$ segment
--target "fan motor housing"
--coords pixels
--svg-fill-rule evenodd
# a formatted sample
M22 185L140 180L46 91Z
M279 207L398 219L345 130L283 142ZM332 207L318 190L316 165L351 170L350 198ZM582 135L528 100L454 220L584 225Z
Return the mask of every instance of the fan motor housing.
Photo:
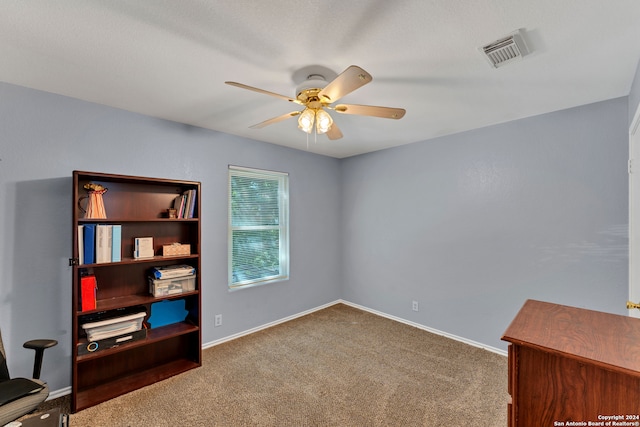
M328 83L322 75L312 74L314 75L309 75L307 79L297 86L296 91L296 98L300 101L305 103L313 100L313 98L318 98L318 94Z

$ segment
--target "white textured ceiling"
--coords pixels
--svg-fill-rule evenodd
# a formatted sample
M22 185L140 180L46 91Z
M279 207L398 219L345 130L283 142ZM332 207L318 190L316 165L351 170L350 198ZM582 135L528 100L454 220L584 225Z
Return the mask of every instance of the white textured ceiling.
M323 135L309 138L309 151L340 158L581 105L628 95L640 54L640 0L632 0L298 0L262 1L240 0L4 0L0 2L0 81L60 94L148 115L294 148L307 149L306 135L298 129L294 118L258 130L248 126L294 110L289 102L223 84L228 79L295 98L294 72L315 63L338 73L355 63L373 75L373 82L342 98L341 102L406 108L408 114L400 121L331 113L345 137L332 142ZM478 51L478 47L521 28L533 53L522 61L494 70Z

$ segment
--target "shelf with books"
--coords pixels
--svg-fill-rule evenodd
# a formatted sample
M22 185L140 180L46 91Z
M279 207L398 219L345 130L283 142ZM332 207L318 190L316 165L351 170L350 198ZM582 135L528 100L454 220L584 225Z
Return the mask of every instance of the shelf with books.
M87 222L83 220L78 220L76 245L78 255L75 262L81 265L86 264L99 264L115 262L128 258L136 258L138 248L136 243L140 240L150 240L150 253L154 257L164 255L164 247L179 244L187 249L187 253L198 253L199 247L200 224L198 220L167 220L163 219L148 221L118 221L108 222L103 220ZM151 256L144 256L145 260L153 257Z
M148 384L149 379L142 372L152 372L156 378L165 378L201 365L201 319L200 194L200 182L74 171L73 176L73 253L69 263L73 268L73 354L71 411L75 412L104 401L104 396L96 396L91 390L109 390L108 396L113 397ZM81 325L89 318L106 319L132 309L145 311L142 324L147 332L145 339L136 334L136 340L90 354L78 354L76 349L88 341ZM150 293L149 273L152 268L185 264L197 272L184 288L172 287L169 295L155 296ZM186 316L175 324L153 328L149 321L154 306L161 302L182 300ZM100 212L101 218L86 218L87 189L101 189L101 209L92 209L91 212ZM181 213L191 218L172 218L176 199L191 194L189 209ZM84 292L94 292L92 304L83 305L81 281L86 275L92 278ZM103 254L98 258L96 242L100 239L97 231L90 240L85 239L85 231L102 229ZM147 243L149 257L135 258L141 255L135 239ZM180 248L180 255L162 256L168 245L173 253ZM93 256L84 258L86 245L95 249ZM114 237L113 229L117 229L119 239ZM120 256L113 256L114 250Z

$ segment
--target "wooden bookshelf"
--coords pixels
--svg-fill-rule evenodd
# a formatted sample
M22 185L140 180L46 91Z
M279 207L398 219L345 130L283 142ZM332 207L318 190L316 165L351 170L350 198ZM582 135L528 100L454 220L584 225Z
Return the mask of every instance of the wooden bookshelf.
M73 255L69 262L73 266L72 319L72 388L71 411L75 412L191 369L201 366L201 313L200 240L201 236L200 213L201 186L200 182L131 176L91 172L73 171ZM82 324L119 314L124 310L144 310L146 314L141 325L146 331L146 337L137 340L125 341L115 346L105 345L87 354L79 354L79 348L90 344ZM80 242L85 243L79 227L87 224L121 225L121 260L116 262L92 263L81 264ZM153 267L186 264L196 269L195 289L162 297L155 297L149 293L148 272ZM165 301L184 301L186 316L182 321L158 327L148 323L153 304ZM85 218L83 202L87 195L84 185L95 182L109 190L102 196L107 218ZM192 218L168 218L166 209L173 208L174 199L189 190L195 190L196 195ZM82 311L81 276L93 274L97 281L96 308ZM154 258L135 259L133 255L135 237L154 237ZM162 257L162 246L177 242L190 245L191 255Z

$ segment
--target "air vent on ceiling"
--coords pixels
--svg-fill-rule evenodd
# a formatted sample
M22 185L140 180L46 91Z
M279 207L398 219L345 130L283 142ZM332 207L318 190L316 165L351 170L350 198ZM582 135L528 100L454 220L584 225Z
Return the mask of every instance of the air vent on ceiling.
M505 37L484 46L480 49L491 64L495 68L503 66L516 61L520 60L529 53L529 51L526 44L521 29Z

